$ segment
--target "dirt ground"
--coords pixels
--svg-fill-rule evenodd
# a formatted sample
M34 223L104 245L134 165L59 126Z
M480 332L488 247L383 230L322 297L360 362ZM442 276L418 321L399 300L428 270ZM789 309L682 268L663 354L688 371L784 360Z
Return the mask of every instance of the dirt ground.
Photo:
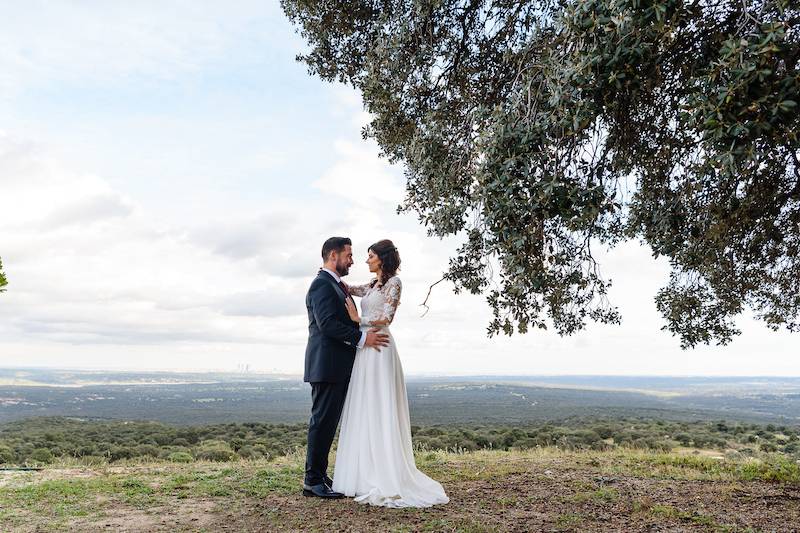
M144 509L120 508L100 519L96 517L73 520L68 529L84 531L365 531L617 531L622 532L733 531L800 532L800 486L756 481L725 481L658 479L632 476L609 477L591 469L549 463L544 471L531 464L531 470L504 474L491 479L452 479L443 483L451 500L449 504L428 509L385 509L359 505L351 500L325 501L296 494L270 494L261 498L236 496L204 499L190 498L176 499L168 504Z
M703 481L682 481L624 478L597 480L575 473L559 473L549 476L513 474L503 479L468 481L445 487L452 501L447 505L419 511L368 508L350 501L327 502L296 497L274 497L256 502L245 502L237 512L230 511L211 522L212 528L227 531L267 531L277 527L289 531L317 530L322 531L567 531L762 531L789 532L800 531L800 488L761 483L727 483ZM618 494L614 499L585 496L589 494ZM601 490L614 488L615 493Z

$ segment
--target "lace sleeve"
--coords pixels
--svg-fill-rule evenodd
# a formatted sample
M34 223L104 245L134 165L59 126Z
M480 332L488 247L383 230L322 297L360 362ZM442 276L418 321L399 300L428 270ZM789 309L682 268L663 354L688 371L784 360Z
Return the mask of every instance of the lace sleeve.
M363 297L366 293L366 291L371 287L371 282L360 285L348 285L349 292L352 296Z
M396 310L400 302L400 298L402 290L402 285L399 277L391 277L380 290L384 298L384 302L382 306L377 309L375 313L371 313L368 318L362 318L362 325L374 326L387 325L392 323Z

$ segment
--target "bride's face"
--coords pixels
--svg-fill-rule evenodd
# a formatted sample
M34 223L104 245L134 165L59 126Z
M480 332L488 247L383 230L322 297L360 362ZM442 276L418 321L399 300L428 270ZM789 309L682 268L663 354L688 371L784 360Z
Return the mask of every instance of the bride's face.
M379 257L370 249L368 252L368 257L366 261L370 272L375 273L379 271L382 263Z

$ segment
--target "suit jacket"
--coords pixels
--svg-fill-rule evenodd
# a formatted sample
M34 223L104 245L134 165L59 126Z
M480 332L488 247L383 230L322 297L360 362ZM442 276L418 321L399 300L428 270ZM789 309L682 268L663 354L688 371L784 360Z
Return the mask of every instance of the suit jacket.
M321 270L310 286L306 296L306 303L309 325L309 333L305 356L304 382L319 382L337 383L349 381L361 332L358 324L351 320L345 306L345 294L331 275Z

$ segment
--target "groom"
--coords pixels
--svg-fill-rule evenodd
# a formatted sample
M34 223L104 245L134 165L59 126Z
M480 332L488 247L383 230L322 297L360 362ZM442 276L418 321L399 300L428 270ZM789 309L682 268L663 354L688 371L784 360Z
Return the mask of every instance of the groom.
M343 408L357 347L373 347L377 349L388 344L388 336L376 329L365 332L360 331L359 325L351 320L345 306L345 300L350 297L348 290L340 278L347 275L352 264L352 244L349 238L331 237L323 243L322 252L323 266L307 292L306 301L309 324L309 334L305 356L304 382L310 382L312 389L312 408L308 431L306 464L303 495L327 498L340 498L344 495L331 490L332 480L327 476L328 456Z

